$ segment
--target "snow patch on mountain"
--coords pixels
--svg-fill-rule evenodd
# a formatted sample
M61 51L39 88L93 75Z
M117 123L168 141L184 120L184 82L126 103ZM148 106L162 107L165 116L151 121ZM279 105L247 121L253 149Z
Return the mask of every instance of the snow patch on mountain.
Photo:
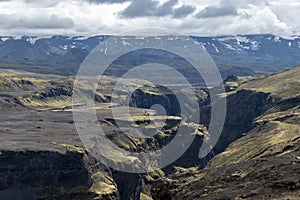
M0 40L3 42L8 41L6 40L14 39L14 37L10 36L0 36Z
M281 37L280 36L276 36L274 39L275 42L281 42Z
M67 50L68 49L68 45L60 45L59 47L63 49L63 50Z
M26 39L25 40L32 45L34 45L36 42L37 41L41 38L35 37L26 37Z
M122 40L122 44L125 46L130 46L132 44L128 42L127 42L126 38L121 38Z
M237 49L230 45L226 43L222 42L221 42L225 47L231 50L237 50Z
M218 48L216 47L214 43L212 43L212 45L215 49L218 54L220 52Z
M252 41L251 44L251 50L257 51L257 49L258 51L260 46L259 43L257 41Z
M249 43L249 39L247 37L243 36L236 36L235 38L237 41L237 43Z

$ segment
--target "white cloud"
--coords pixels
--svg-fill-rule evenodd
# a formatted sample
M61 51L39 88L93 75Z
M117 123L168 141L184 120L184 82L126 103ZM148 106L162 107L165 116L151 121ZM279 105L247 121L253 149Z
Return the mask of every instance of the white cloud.
M214 6L210 6L208 7L207 7L203 10L199 12L196 16L198 18L211 18L216 17L231 16L238 15L237 9L233 6L226 6L218 7Z
M55 0L43 0L39 1L27 0L0 0L0 35L51 35L55 34L74 35L117 34L132 29L143 27L156 27L169 28L186 34L201 35L247 34L260 33L272 33L281 35L292 34L296 32L300 33L300 19L297 14L300 9L300 4L299 0L288 0L284 1L276 0L200 0L133 0L129 1L125 0L67 0L63 1Z
M155 17L172 16L175 18L184 17L192 13L193 13L196 8L193 6L184 4L179 7L178 8L179 1L177 0L168 0L162 3L156 0L132 0L128 7L119 13L121 17L129 18L142 17Z

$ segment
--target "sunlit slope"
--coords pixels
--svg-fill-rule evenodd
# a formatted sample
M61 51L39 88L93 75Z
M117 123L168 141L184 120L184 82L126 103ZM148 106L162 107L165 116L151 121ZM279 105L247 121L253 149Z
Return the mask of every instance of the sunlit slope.
M252 80L244 82L240 87L240 89L249 89L266 93L271 93L271 95L279 98L284 99L295 97L300 95L300 66L297 66L297 67L281 72L271 75L264 76L252 79Z

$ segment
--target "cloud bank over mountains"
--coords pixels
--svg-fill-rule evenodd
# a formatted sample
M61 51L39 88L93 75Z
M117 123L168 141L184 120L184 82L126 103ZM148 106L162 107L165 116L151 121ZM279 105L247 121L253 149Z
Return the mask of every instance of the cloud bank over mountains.
M184 34L204 36L270 33L278 35L289 35L300 34L300 19L297 14L300 9L300 2L297 0L246 0L242 1L236 0L140 0L67 0L63 1L55 0L42 0L38 1L30 0L0 0L0 35L10 35L14 36L27 35L34 35L41 36L62 34L60 35L87 35L110 34L118 34L130 30L143 27L157 27L173 29Z

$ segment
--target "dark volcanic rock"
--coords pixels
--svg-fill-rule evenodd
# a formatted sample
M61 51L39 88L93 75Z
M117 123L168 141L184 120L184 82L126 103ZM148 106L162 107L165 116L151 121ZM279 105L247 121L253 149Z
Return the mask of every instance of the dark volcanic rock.
M141 187L142 175L140 174L135 174L123 172L115 171L113 171L113 178L117 185L119 194L120 194L120 199L123 200L139 200L140 198L140 194L142 189Z
M68 193L72 193L71 190L80 185L82 188L86 188L86 191L83 190L79 196L84 196L91 183L89 173L84 165L83 158L84 155L76 152L67 152L66 154L62 154L54 152L41 152L27 151L21 152L1 151L0 160L0 190L7 195L11 192L13 196L17 190L26 191L30 190L35 192L29 196L35 196L39 199L44 199L51 198L62 199L67 197ZM66 191L66 194L61 193L62 189Z

